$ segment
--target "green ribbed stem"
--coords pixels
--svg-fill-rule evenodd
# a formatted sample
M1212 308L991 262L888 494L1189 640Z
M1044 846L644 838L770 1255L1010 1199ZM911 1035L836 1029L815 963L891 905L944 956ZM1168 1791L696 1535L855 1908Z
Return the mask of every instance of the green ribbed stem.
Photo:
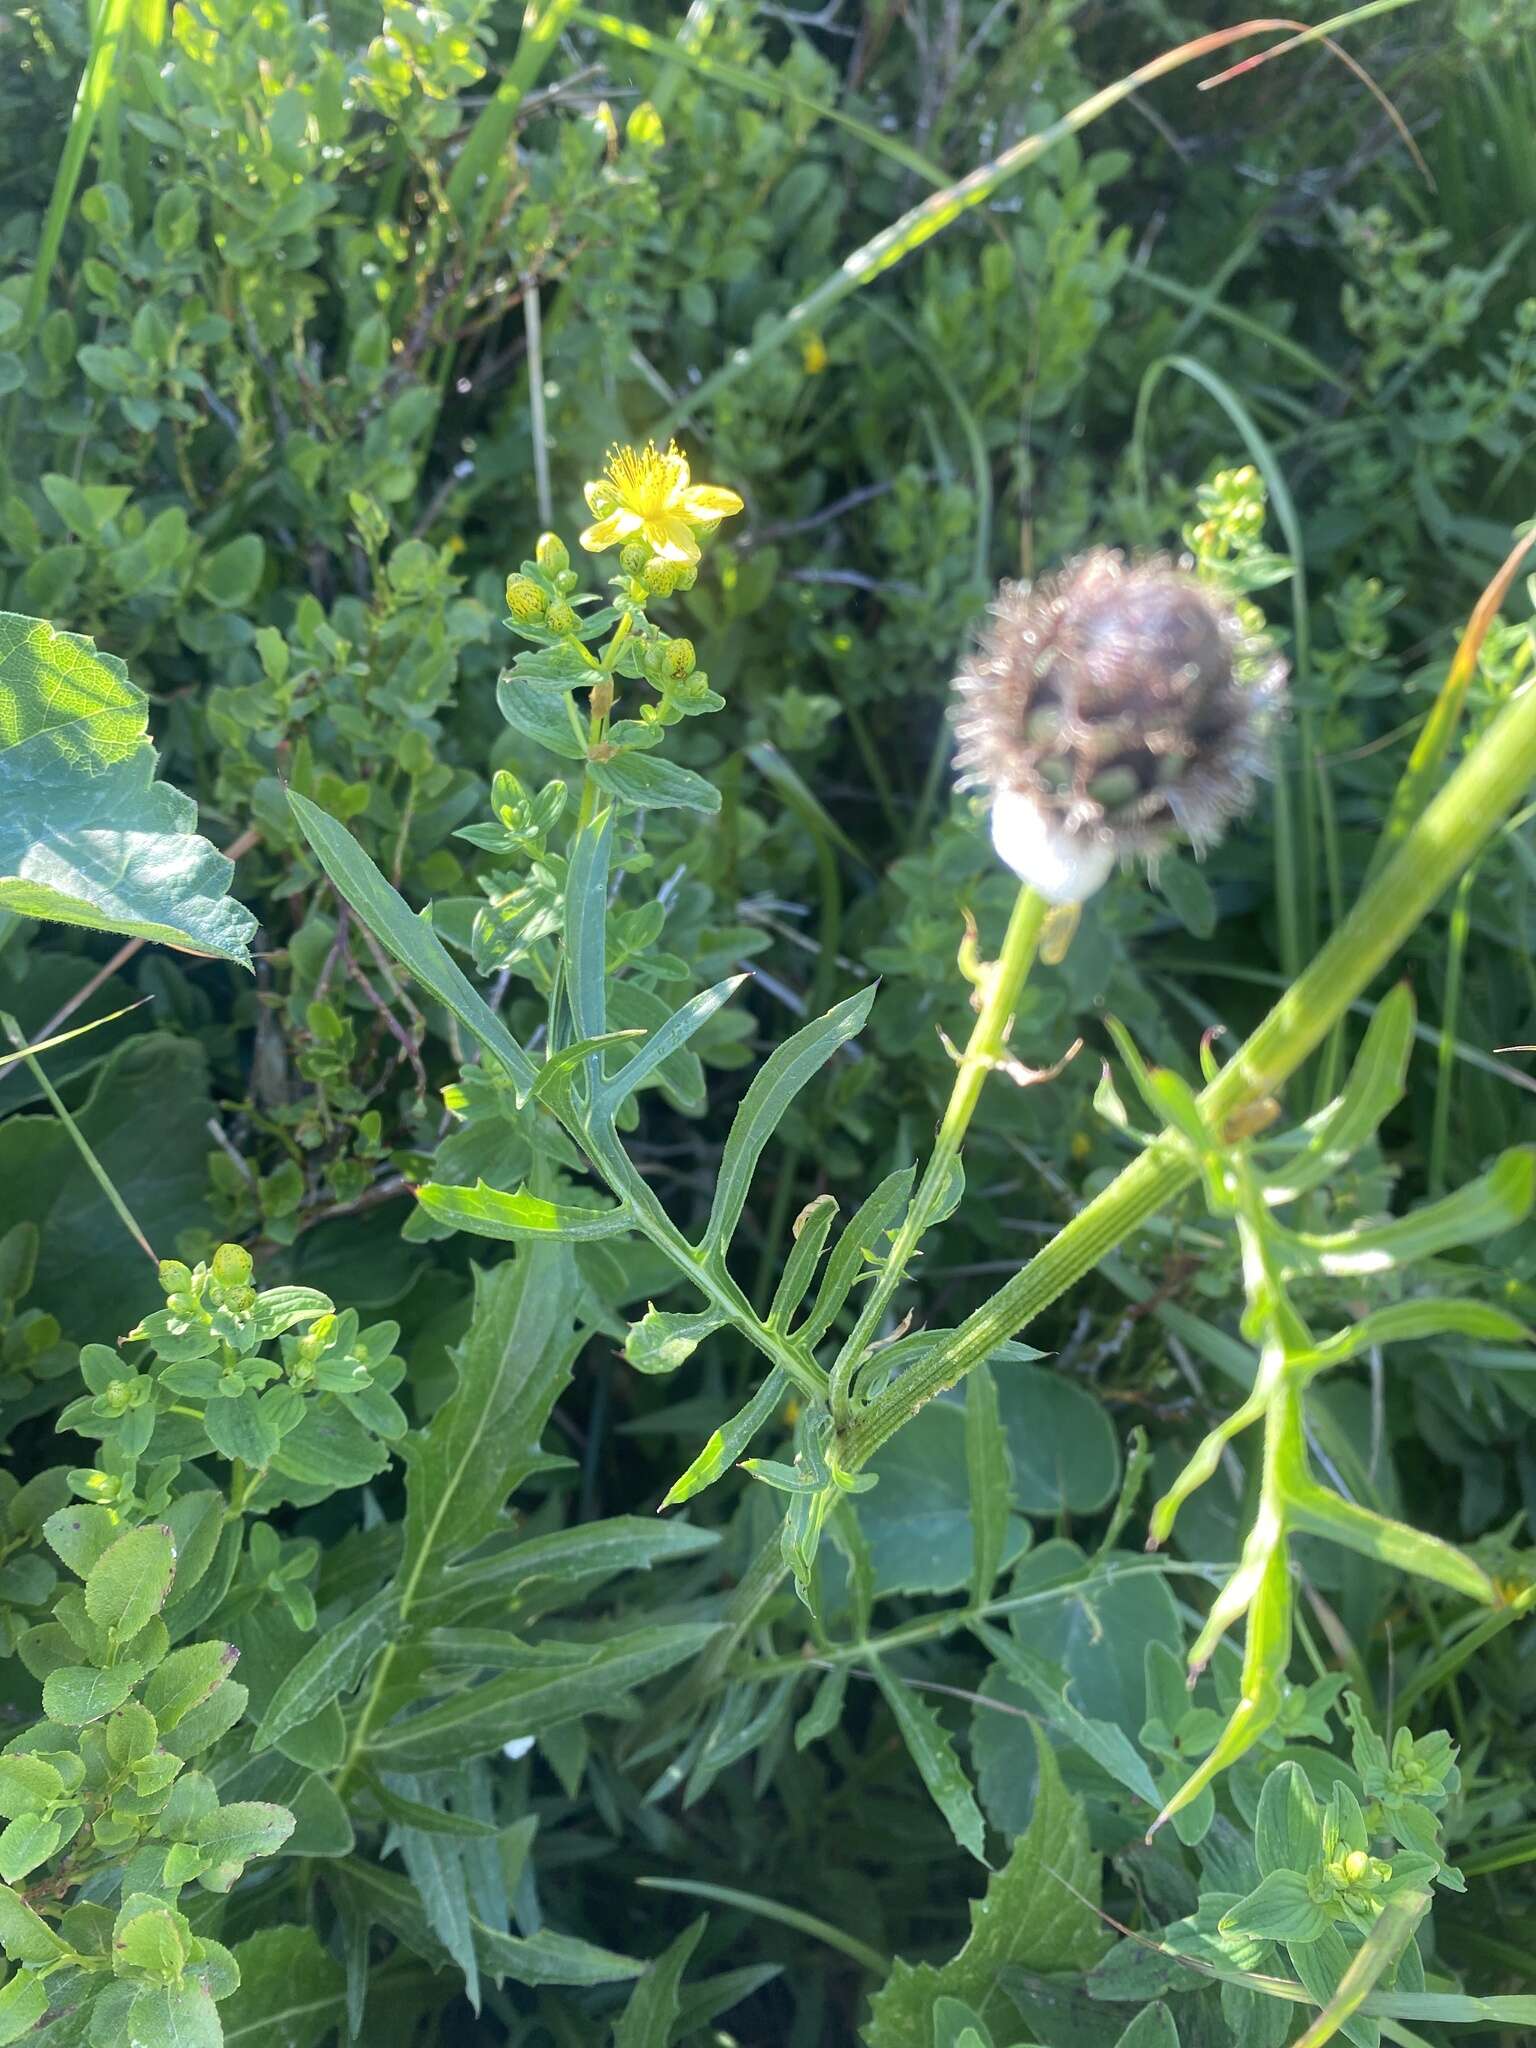
M961 1147L988 1074L1003 1060L1018 1001L1037 953L1041 932L1051 906L1026 882L1018 890L998 961L987 971L979 1011L958 1070L932 1152L902 1224L853 1329L840 1350L831 1374L831 1406L839 1433L852 1422L852 1381L887 1305L904 1277L909 1261L949 1194Z

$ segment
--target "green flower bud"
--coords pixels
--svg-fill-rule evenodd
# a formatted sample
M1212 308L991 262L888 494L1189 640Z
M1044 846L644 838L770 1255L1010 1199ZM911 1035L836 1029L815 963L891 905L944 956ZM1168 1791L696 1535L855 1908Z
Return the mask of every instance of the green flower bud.
M576 590L581 579L574 570L567 569L555 573L551 579L559 593L567 596Z
M680 637L668 640L662 651L660 662L661 673L667 680L680 684L692 674L696 666L695 649L690 639Z
M646 561L642 572L644 585L650 594L662 598L669 597L677 587L680 565L659 556L653 556Z
M191 1271L182 1261L167 1259L159 1262L158 1273L159 1284L167 1295L188 1291L192 1287L193 1276Z
M578 616L569 603L561 599L550 605L545 618L545 625L550 632L563 636L574 634L579 626Z
M249 1285L253 1270L253 1264L250 1254L238 1245L227 1243L218 1247L212 1259L212 1273L215 1280L222 1288L242 1288Z
M620 568L626 574L637 576L641 574L651 557L651 549L642 541L631 541L624 546L620 554Z
M558 535L547 531L539 537L535 550L535 558L540 568L547 574L553 577L569 569L570 561L568 548Z
M548 608L549 601L543 589L529 577L515 574L507 579L505 596L509 614L518 624L532 624L543 618Z
M690 563L678 566L677 580L675 587L678 591L687 592L695 586L698 576L697 564Z

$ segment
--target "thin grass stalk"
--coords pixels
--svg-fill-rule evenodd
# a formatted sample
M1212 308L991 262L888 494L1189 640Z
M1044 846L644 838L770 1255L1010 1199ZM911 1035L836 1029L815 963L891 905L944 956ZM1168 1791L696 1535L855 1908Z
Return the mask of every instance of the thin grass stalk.
M1058 143L1075 134L1155 80L1241 40L1263 33L1299 29L1298 42L1326 40L1342 28L1411 4L1414 0L1369 0L1367 4L1311 27L1286 18L1260 17L1200 36L1163 53L1093 94L1038 134L1028 137L915 206L851 254L825 280L785 314L769 323L752 343L735 351L720 368L678 403L660 431L670 431L752 370L761 360L809 326L818 326L847 297L890 269L1038 161Z
M1402 841L1427 804L1434 785L1442 771L1461 720L1486 636L1527 554L1536 543L1536 524L1517 541L1475 604L1441 688L1422 727L1394 796L1386 824L1366 874L1371 879Z
M50 281L98 117L112 88L116 60L133 7L133 0L102 0L93 28L91 51L84 69L39 238L36 261L24 306L20 342L29 339L39 326L47 305Z

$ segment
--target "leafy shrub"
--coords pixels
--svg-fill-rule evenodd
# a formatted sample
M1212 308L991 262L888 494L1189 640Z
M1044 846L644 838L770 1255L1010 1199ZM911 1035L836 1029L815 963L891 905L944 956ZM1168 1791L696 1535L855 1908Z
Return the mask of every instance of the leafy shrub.
M1528 2025L1530 1262L1522 1052L1530 1034L1530 632L1509 547L1531 497L1520 14L1354 27L1441 179L1421 189L1390 125L1360 147L1356 88L1314 47L1201 96L1168 75L1149 130L1123 97L1181 31L1163 11L989 10L610 17L572 6L177 6L48 4L17 15L6 154L0 693L0 1375L7 1446L0 1622L12 1735L0 1759L0 2038L127 2041L868 2041L875 2048L1510 2037ZM1203 577L1283 643L1294 681L1273 790L1216 855L1113 876L1071 927L1016 890L950 775L946 690L994 584L1088 546L1184 544ZM1088 153L1074 108L1118 75ZM670 431L716 493L689 500ZM1497 198L1468 220L1466 159ZM1418 1001L1375 978L1401 952Z

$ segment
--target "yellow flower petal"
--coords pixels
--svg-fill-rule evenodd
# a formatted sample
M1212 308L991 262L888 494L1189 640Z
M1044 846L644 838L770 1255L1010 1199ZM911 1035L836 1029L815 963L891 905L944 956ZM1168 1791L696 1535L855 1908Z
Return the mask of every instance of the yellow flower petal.
M642 523L637 515L621 508L584 530L579 537L579 543L583 549L595 553L601 552L627 539L641 529Z
M699 562L700 556L699 546L687 521L673 514L644 522L643 532L645 540L662 559L690 564Z
M740 513L744 509L742 497L727 488L707 485L690 487L682 493L680 507L684 517L694 521L711 521Z

